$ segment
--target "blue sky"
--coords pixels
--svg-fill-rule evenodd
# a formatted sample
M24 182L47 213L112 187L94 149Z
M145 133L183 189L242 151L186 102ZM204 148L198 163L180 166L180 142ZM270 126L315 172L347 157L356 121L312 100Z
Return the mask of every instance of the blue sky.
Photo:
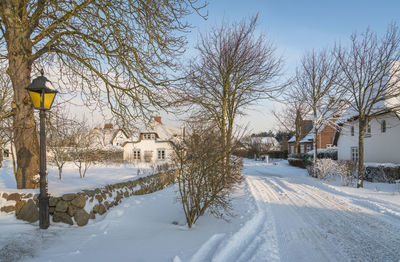
M205 33L215 25L225 20L236 21L259 13L257 30L266 35L277 46L277 52L285 59L285 75L289 76L293 74L297 64L304 52L313 49L319 49L333 45L336 40L346 44L351 33L364 31L368 27L379 34L385 33L388 24L395 22L400 25L400 0L384 1L339 0L335 1L295 1L249 0L245 1L235 0L210 0L207 8L208 12L208 19L204 20L197 16L191 16L189 20L195 27L189 35L189 46L188 55L194 55L192 48L195 44L200 32ZM273 128L275 124L273 119L270 115L270 110L280 105L264 100L247 112L247 116L238 120L242 124L249 124L250 130L254 132L265 131Z

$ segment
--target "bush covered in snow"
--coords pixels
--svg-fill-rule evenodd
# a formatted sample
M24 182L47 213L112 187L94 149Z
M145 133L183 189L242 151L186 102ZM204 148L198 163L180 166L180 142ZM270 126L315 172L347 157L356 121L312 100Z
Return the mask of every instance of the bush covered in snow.
M317 158L320 159L327 159L325 158L336 160L338 159L338 150L335 146L335 148L317 149ZM306 154L311 160L313 157L314 151L312 150L306 153L308 154Z
M330 178L335 178L338 176L341 178L342 184L346 186L353 185L355 177L356 171L356 164L351 161L337 161L327 158L323 159L317 159L315 165L311 165L307 166L307 170L310 176L316 177L324 180Z
M306 168L308 162L307 159L307 155L305 154L298 153L294 154L290 154L288 157L288 159L289 165L298 167L302 168Z
M330 159L317 159L314 165L309 165L307 168L310 176L317 177L321 179L326 179L331 176L335 176L338 167L336 162L334 160Z
M356 176L357 168L356 162L352 161L338 161L337 164L338 167L337 174L338 175L341 177L342 185L347 186L353 186L355 181Z

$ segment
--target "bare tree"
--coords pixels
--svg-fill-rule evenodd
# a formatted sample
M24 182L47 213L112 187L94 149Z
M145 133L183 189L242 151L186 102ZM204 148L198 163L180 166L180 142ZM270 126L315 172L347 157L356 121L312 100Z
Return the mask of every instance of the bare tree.
M47 66L55 68L61 80L70 84L64 85L68 91L77 91L87 103L95 104L101 108L107 105L114 114L123 117L142 115L148 110L165 106L166 96L159 91L170 87L175 78L171 73L177 69L176 56L184 52L185 39L183 34L190 27L183 19L193 12L198 12L205 5L195 0L150 1L146 0L56 0L52 1L36 0L1 0L0 5L0 59L7 60L8 64L7 72L11 79L14 93L14 125L15 145L18 156L17 188L34 188L38 186L32 179L39 171L39 147L32 107L25 88L29 85L33 68Z
M350 101L350 105L354 112L355 119L358 119L359 126L358 139L358 180L357 187L363 187L364 173L364 139L366 128L370 119L382 113L400 108L400 88L399 90L400 74L400 36L398 26L393 24L388 27L385 35L380 38L373 32L368 29L364 32L360 34L355 33L350 36L351 43L349 48L338 47L336 51L336 55L340 68L342 72L341 87L349 92Z
M80 178L84 178L87 171L93 162L94 158L93 153L94 155L95 151L91 146L93 144L93 140L90 131L85 122L82 122L76 125L75 129L73 133L74 140L72 146L72 153L71 153L74 164L78 167Z
M272 113L274 117L278 123L282 128L288 132L294 132L295 140L295 152L298 153L300 152L300 141L305 131L303 122L306 118L310 112L310 108L308 103L303 98L302 94L296 93L298 90L294 88L290 88L286 93L283 99L285 106L281 111L273 110Z
M249 22L244 21L230 24L225 23L202 37L197 47L198 55L197 59L191 62L188 77L188 88L185 93L185 99L194 105L197 115L194 119L205 118L215 123L220 131L223 145L225 167L229 168L230 155L232 151L232 141L235 125L235 120L238 115L243 113L243 109L261 99L272 98L281 88L275 83L280 73L282 61L276 55L275 47L267 41L263 35L257 36L255 32L256 28L257 17L252 17Z
M247 157L251 158L253 157L257 158L263 150L263 145L261 137L255 137L247 136L242 139L242 143L243 143L247 150Z
M223 164L223 151L220 133L213 127L205 127L200 125L189 128L187 136L181 141L174 144L175 154L173 160L176 167L179 196L185 214L188 227L191 228L201 216L208 211L212 214L219 218L223 218L226 214L230 215L231 205L230 195L233 189L242 179L241 172L241 162L237 161L231 162L231 173L228 178L226 173L221 167Z
M6 74L4 67L1 67L0 70L0 167L2 166L3 154L4 150L6 150L5 146L12 143L12 131L10 127L11 120L12 114L11 108L12 98L12 88L11 83L9 78Z
M51 111L48 117L48 121L46 121L47 127L47 135L48 137L47 142L50 153L51 151L51 156L50 161L54 163L57 166L59 174L59 179L62 180L62 171L63 167L67 161L71 160L71 146L74 145L73 131L76 127L77 123L66 116L68 115L62 108L58 107Z
M334 126L334 122L333 119L340 110L343 105L341 102L341 98L343 95L343 89L338 88L337 84L339 75L338 65L336 59L329 51L325 50L319 52L313 51L308 53L302 58L300 67L297 69L295 79L295 85L298 91L311 109L313 120L313 132L314 136L313 141L313 157L314 165L317 158L317 143L318 135L322 128L327 125Z

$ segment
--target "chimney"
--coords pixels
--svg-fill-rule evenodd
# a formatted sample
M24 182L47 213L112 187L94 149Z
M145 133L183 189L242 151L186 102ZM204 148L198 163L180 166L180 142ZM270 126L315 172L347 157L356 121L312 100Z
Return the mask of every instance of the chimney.
M108 123L104 124L104 129L113 129L113 125L111 123Z
M162 116L155 116L154 119L155 121L161 124L162 124L161 117Z

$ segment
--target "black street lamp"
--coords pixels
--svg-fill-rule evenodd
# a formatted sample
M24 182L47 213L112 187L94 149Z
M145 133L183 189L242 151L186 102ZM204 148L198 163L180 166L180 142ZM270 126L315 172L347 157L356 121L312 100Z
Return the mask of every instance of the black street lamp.
M44 73L42 68L41 75L32 81L32 83L25 89L27 90L34 108L40 110L40 178L40 184L39 207L39 224L41 229L47 229L49 226L49 197L47 189L46 154L46 144L45 121L46 111L50 109L53 103L57 90L50 89L51 83L47 78L43 76Z

